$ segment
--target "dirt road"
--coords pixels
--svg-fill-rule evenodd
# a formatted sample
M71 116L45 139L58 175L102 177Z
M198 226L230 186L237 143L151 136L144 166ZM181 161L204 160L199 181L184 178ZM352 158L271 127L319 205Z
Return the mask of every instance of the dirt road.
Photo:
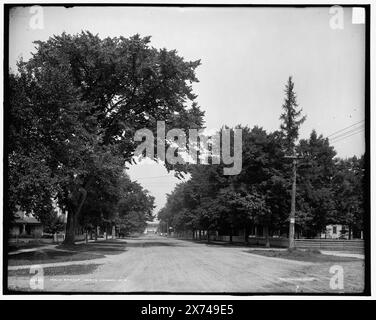
M313 263L266 257L248 253L249 248L245 247L225 246L186 241L155 236L124 240L110 241L100 246L105 252L105 258L95 259L83 262L75 261L54 265L58 272L54 272L54 267L49 264L50 270L44 269L43 283L34 280L36 276L29 273L29 268L25 274L10 274L8 278L8 287L12 289L34 291L32 290L70 292L126 292L130 293L151 292L173 293L177 292L192 293L230 293L326 292L330 293L347 292L359 292L363 290L364 264L362 260L340 263L344 270L344 289L330 288L330 280L333 275L328 271L334 263Z

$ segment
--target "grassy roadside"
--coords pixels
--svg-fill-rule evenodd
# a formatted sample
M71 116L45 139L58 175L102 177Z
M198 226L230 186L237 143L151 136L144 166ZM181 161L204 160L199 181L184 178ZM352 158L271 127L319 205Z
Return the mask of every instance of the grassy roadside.
M344 262L359 261L359 259L351 257L345 257L330 255L323 254L316 250L303 250L297 249L291 250L285 249L287 250L263 250L257 249L259 250L248 250L245 252L249 253L263 256L268 257L280 258L284 259L300 261L309 262L325 263L326 262Z
M88 274L93 272L101 265L99 264L83 264L79 265L78 263L78 265L74 265L54 267L49 267L43 268L43 275L45 276L74 275L79 275ZM19 270L12 270L8 271L8 276L31 276L30 271L29 269L21 269Z
M14 266L40 264L64 262L81 261L104 258L108 255L115 255L126 251L125 242L107 241L96 242L85 244L78 244L70 246L65 246L61 245L56 247L56 249L44 249L28 252L24 252L8 256L8 266Z
M104 255L100 255L91 253L58 251L54 250L47 249L38 251L27 252L9 256L8 261L8 265L11 266L30 265L51 263L66 262L76 261L89 260L101 258L105 257Z

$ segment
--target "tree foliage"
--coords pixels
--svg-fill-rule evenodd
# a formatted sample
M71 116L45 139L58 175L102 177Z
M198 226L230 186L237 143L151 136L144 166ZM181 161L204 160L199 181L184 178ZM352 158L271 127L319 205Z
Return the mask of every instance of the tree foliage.
M283 112L280 117L282 121L280 128L285 138L284 143L287 153L291 155L294 151L295 143L298 138L299 134L299 128L306 118L305 116L301 116L302 109L298 109L298 106L296 94L294 90L294 83L291 76L290 76L287 83L285 87L285 95L284 103L282 106Z
M191 176L188 181L178 185L172 193L168 195L166 206L159 213L159 219L165 221L177 231L198 230L215 231L232 236L235 230L244 230L246 239L251 225L261 225L267 234L287 235L289 220L292 178L292 164L284 155L299 154L301 159L298 161L296 215L297 235L305 237L314 237L325 230L326 224L345 224L358 233L363 228L364 204L364 158L336 159L336 152L327 139L313 131L308 139L302 139L297 143L300 125L306 120L301 114L303 109L298 109L294 84L290 76L285 89L286 96L282 107L283 113L280 118L282 122L279 130L269 133L257 126L251 128L238 126L242 131L242 170L239 175L229 176L223 175L222 165L195 165L188 168Z
M147 127L155 130L157 120L164 120L171 126L175 125L184 128L203 125L203 113L194 101L195 97L192 91L192 83L196 81L195 70L201 62L187 62L173 50L157 49L150 46L150 37L143 38L138 35L129 38L119 37L103 39L87 31L75 35L63 34L51 37L46 41L36 41L36 52L28 62L18 62L18 73L10 76L9 115L10 119L8 152L9 156L9 212L14 212L15 205L20 205L22 209L40 216L49 211L50 199L55 198L62 209L68 211L66 242L74 242L74 231L87 197L95 193L95 186L104 182L108 172L118 172L119 162L131 161L136 145L133 137L136 130ZM168 169L174 168L166 163Z

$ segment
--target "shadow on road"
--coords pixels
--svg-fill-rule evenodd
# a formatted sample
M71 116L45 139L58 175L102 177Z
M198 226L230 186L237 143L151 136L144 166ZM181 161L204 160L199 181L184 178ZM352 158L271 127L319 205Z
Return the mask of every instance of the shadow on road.
M126 251L126 247L127 243L125 242L120 242L108 240L107 241L103 241L85 244L78 244L70 246L62 245L57 247L57 249L66 250L74 252L95 253L95 254L108 255L119 254Z
M222 241L217 241L213 240L209 242L206 240L202 240L184 239L178 239L176 240L181 240L189 242L194 243L202 244L208 246L213 246L230 247L249 248L265 248L265 246L263 246L252 244L246 244L243 242L231 242L233 243Z
M129 242L125 245L128 247L156 247L160 246L169 247L176 247L183 246L176 242L157 241L155 240L147 241L139 239L141 240L139 241Z

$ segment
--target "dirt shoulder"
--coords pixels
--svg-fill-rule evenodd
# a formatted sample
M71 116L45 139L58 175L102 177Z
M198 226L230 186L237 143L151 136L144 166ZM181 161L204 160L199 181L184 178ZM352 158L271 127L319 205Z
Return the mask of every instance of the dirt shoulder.
M300 261L316 263L337 262L344 262L359 261L359 259L354 257L346 257L335 255L323 254L318 251L304 250L298 250L300 249L292 250L260 250L262 249L254 250L251 249L246 251L246 252L267 257L279 258L284 259Z

